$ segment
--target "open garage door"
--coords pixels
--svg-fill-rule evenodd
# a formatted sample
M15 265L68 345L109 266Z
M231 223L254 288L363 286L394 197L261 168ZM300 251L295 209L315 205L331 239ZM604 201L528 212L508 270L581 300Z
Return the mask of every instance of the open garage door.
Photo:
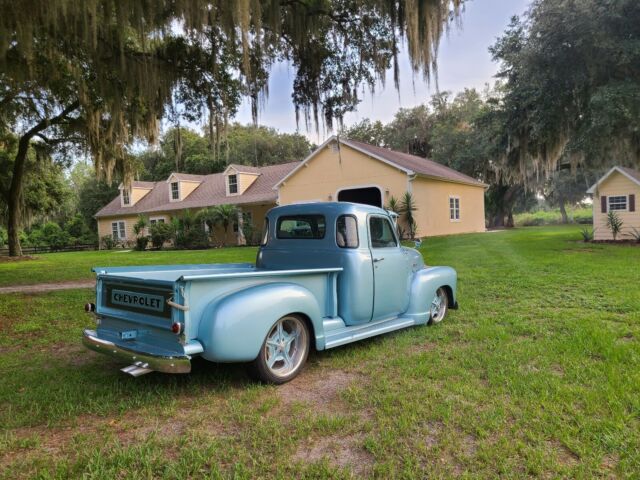
M376 187L365 187L361 188L343 189L338 194L338 202L349 202L358 203L380 207L382 207L382 200L381 191Z

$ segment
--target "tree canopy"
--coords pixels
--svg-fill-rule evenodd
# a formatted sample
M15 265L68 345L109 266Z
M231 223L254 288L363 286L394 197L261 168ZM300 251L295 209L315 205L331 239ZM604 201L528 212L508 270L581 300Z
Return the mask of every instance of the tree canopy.
M128 174L126 149L133 138L156 139L159 119L166 115L196 118L209 114L212 131L235 112L242 96L250 96L256 116L260 94L266 94L269 67L278 59L289 59L295 70L293 101L298 111L317 122L321 113L327 126L357 105L360 85L373 86L397 60L399 37L405 37L414 68L430 75L438 42L448 19L458 12L461 0L308 0L169 1L159 0L39 0L26 4L4 0L0 1L0 79L4 124L15 126L18 117L26 125L64 111L64 120L49 123L46 129L78 131L81 142L94 156L98 172L108 176L116 169Z
M581 164L594 168L611 163L634 165L640 164L640 84L640 3L635 0L535 0L523 19L514 17L508 29L490 50L501 66L499 77L505 80L504 96L501 100L503 134L500 142L499 171L510 181L528 181L553 172L561 165L575 167Z
M0 0L0 131L18 133L19 139L8 197L8 226L11 255L20 254L18 235L27 152L36 138L54 154L62 149L78 149L91 153L97 175L108 180L117 172L127 183L133 176L134 165L129 149L136 138L155 143L163 117L180 126L181 120L198 121L207 117L211 148L244 96L249 97L255 122L260 101L267 93L269 70L275 61L287 60L295 71L292 99L297 115L318 126L321 118L328 127L357 105L360 89L384 80L387 69L394 68L397 87L399 42L405 38L413 69L429 77L434 67L438 42L448 22L458 15L463 0L208 0L35 0L28 3Z
M227 127L226 134L221 140L218 153L211 151L208 137L185 128L167 130L161 137L158 148L150 148L135 155L134 164L140 179L157 181L167 179L172 171L195 174L209 174L223 171L228 164L237 164L259 166L298 161L306 157L312 151L312 146L304 135L280 133L274 129L263 126L245 125L235 123ZM180 153L178 155L178 136Z

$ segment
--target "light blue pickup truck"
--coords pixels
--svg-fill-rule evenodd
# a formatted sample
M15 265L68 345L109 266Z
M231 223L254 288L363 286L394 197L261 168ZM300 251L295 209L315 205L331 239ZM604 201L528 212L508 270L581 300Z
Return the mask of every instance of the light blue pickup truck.
M253 372L262 380L281 384L295 377L304 366L310 348L324 350L407 327L442 321L449 309L456 309L456 271L446 266L426 267L418 251L400 246L392 214L380 208L350 203L314 203L275 207L267 213L263 238L255 264L221 264L132 267L97 267L96 302L84 307L96 317L97 329L84 331L83 343L89 348L132 364L121 370L134 376L156 371L170 373L189 373L194 355L215 362L251 362Z

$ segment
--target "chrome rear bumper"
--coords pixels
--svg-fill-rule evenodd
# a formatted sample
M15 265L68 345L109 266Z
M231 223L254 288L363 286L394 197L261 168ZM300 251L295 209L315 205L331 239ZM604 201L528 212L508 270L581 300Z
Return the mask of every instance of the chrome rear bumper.
M191 370L191 365L190 356L185 355L169 356L158 355L134 350L116 344L110 341L98 338L96 330L85 329L83 333L83 343L87 348L113 357L142 368L167 373L189 373Z

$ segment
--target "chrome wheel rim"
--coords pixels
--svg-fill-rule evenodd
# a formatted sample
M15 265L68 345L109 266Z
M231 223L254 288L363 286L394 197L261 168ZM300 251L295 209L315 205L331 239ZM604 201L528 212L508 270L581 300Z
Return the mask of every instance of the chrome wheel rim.
M285 377L296 371L300 366L304 359L308 344L306 328L301 320L296 317L282 317L272 328L266 338L264 349L265 362L267 367L272 374L278 377Z
M431 320L435 323L441 322L446 313L448 300L446 292L443 288L439 288L436 293L431 303L430 312Z

